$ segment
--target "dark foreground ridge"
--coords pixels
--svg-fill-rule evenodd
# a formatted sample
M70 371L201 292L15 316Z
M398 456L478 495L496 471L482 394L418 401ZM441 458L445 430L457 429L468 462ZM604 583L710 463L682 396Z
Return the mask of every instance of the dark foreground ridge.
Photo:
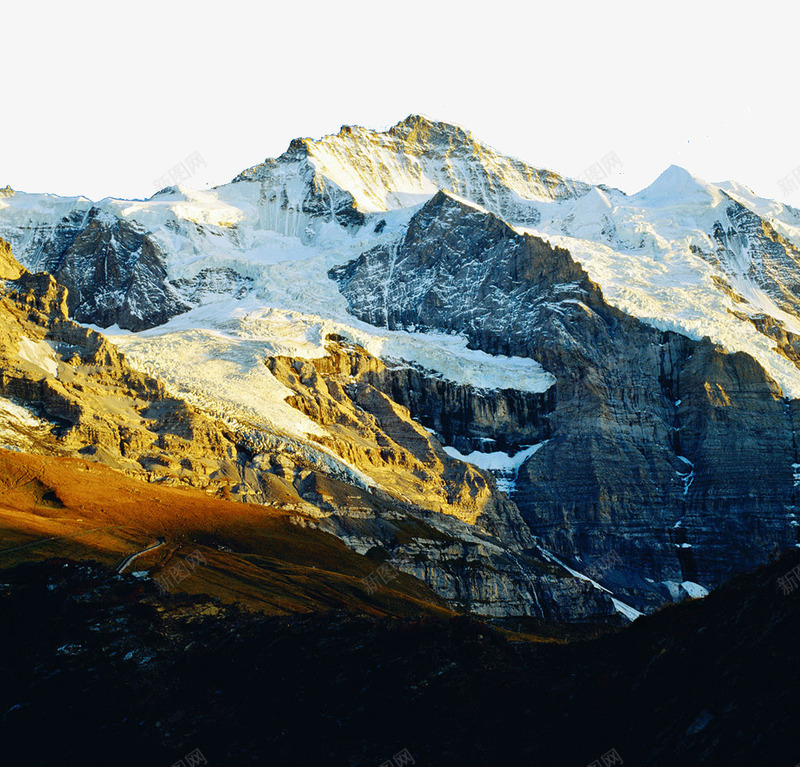
M272 618L226 606L204 596L163 596L154 585L94 564L56 559L0 571L0 676L0 738L4 765L173 765L198 748L208 765L346 765L376 767L387 762L438 766L537 764L583 767L616 750L624 765L726 765L790 767L800 761L798 673L800 652L800 587L783 594L780 578L799 564L800 552L791 552L780 560L731 581L705 599L672 606L635 622L630 628L590 640L526 642L472 618L377 619L332 612Z

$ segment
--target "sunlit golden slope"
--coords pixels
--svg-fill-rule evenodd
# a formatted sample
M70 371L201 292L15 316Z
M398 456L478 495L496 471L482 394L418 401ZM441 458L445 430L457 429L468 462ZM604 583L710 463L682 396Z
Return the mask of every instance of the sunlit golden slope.
M420 581L386 567L379 578L372 577L381 563L355 553L333 536L305 526L306 519L277 509L211 498L203 492L159 486L132 479L109 468L75 459L40 456L0 450L0 568L56 556L96 560L116 567L129 556L157 544L161 544L126 564L123 571L149 571L151 577L167 580L169 590L208 594L276 614L340 608L372 615L411 615L423 613L448 613L441 600Z

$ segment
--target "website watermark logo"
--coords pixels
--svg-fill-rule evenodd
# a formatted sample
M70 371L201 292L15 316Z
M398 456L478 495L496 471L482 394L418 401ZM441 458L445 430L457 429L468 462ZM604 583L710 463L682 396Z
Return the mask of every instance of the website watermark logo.
M153 182L155 188L159 191L169 186L176 185L183 183L189 179L202 167L206 167L207 163L199 152L194 152L183 160L175 165L166 173Z
M576 177L577 180L590 184L595 185L599 184L609 177L614 170L622 170L624 166L622 162L616 153L612 151L601 159L587 167L583 172Z
M416 763L409 750L406 748L396 754L395 754L393 758L380 764L379 767L404 767L404 765L415 765Z
M361 580L369 594L374 594L380 586L387 586L389 582L395 581L398 577L398 573L387 564L385 563L377 568L369 575Z
M790 196L800 191L800 166L797 166L788 174L777 182L780 193L785 196Z
M797 590L800 585L800 565L798 565L784 575L778 578L778 585L783 595L787 595Z
M613 767L613 765L622 765L623 761L616 749L612 749L601 756L599 760L596 760L589 764L588 767Z
M208 762L202 753L199 748L184 756L180 761L174 763L171 767L198 767L201 765L208 765Z
M176 588L181 582L191 577L201 564L206 565L207 560L200 550L196 550L186 558L185 563L179 563L171 566L163 573L153 578L161 591L166 592Z

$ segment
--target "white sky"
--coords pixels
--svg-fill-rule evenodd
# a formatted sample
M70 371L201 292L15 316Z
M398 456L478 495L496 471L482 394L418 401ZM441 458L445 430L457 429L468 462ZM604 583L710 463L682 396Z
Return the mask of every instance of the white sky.
M147 197L156 191L153 182L189 155L199 151L206 163L186 184L199 188L228 181L242 169L282 152L293 137L335 133L343 123L384 129L413 112L462 125L498 150L567 175L577 175L613 150L625 168L605 181L632 193L645 186L673 162L708 180L737 179L762 195L800 204L800 194L782 196L777 182L800 165L798 74L800 4L785 2L604 2L398 2L184 2L180 0L64 3L5 0L2 10L2 115L0 127L0 187L90 196Z

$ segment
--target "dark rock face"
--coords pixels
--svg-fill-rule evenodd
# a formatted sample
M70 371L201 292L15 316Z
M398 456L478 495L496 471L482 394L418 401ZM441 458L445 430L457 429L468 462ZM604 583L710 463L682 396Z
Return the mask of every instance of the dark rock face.
M369 251L351 263L333 270L330 275L339 282L354 315L365 321L392 329L441 330L466 333L471 339L480 335L483 341L475 347L500 354L509 354L513 344L511 338L501 338L522 306L557 299L561 292L567 299L573 296L573 280L584 280L589 284L588 278L565 250L552 249L539 239L519 237L500 219L458 202L444 193L439 193L412 219L403 242L396 248L379 248ZM386 294L380 294L371 286L390 275Z
M419 367L406 363L398 366L388 366L381 373L368 375L370 382L397 402L408 408L412 416L424 426L433 430L446 445L451 445L464 454L477 450L515 452L521 447L534 444L550 437L550 424L548 416L555 406L555 392L553 388L543 393L523 392L511 389L492 391L453 382Z
M728 354L711 344L656 330L606 304L601 292L568 253L530 236L520 236L501 221L440 193L414 217L402 242L376 249L332 273L356 317L376 325L464 333L472 346L490 353L533 357L557 378L553 408L541 430L550 440L522 467L514 498L532 528L552 550L589 565L615 552L629 573L606 572L608 581L645 604L663 598L633 573L655 580L717 582L727 574L764 560L775 549L795 543L793 462L797 462L793 432L795 404L783 401L780 390L753 359L744 354Z
M137 331L158 325L190 308L167 282L167 272L159 247L147 233L131 224L92 208L85 216L79 213L63 220L55 227L50 237L43 238L31 259L58 279L69 291L68 303L73 319L106 327L117 323L122 328Z

